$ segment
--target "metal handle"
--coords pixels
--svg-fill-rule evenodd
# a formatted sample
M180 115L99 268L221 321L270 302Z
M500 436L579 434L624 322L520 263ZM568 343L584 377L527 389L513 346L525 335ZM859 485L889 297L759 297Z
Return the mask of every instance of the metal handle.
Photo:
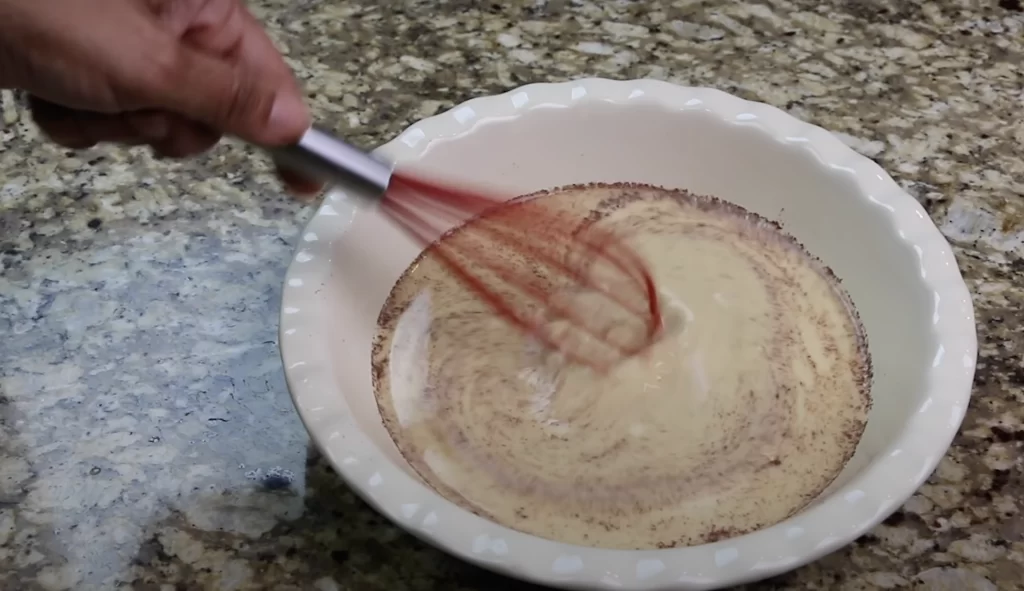
M313 127L309 129L297 143L290 146L270 149L273 157L282 165L300 174L309 176L319 181L347 188L356 188L368 191L378 196L383 195L389 184L392 172L390 165L376 159L359 149L326 132Z

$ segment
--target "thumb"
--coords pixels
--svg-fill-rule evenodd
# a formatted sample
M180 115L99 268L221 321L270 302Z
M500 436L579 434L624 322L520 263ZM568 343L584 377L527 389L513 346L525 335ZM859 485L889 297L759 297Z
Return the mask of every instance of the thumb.
M295 143L311 125L309 111L295 82L289 74L280 74L271 69L259 71L242 63L232 62L184 45L180 45L165 87L163 98L164 108L205 124L224 133L237 136L246 141L262 146L275 146Z

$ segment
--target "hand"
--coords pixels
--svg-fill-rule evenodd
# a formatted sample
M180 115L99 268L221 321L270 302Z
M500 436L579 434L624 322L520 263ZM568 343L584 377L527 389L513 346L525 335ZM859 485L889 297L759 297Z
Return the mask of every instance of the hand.
M184 157L203 152L217 143L223 134L231 134L258 145L273 146L295 142L310 125L310 117L295 79L256 19L249 12L241 0L0 0L0 87L27 90L33 116L40 128L57 143L77 149L103 142L150 146L163 157ZM318 191L319 185L282 170L280 175L294 192L306 194Z

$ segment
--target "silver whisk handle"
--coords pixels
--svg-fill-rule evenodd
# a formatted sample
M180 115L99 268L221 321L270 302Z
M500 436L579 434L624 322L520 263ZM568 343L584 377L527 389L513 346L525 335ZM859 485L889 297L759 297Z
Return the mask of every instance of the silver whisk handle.
M328 133L313 127L308 130L295 145L271 149L272 156L281 164L298 173L332 185L337 185L343 188L359 188L377 195L383 195L390 182L392 171L389 165L374 158L365 152Z

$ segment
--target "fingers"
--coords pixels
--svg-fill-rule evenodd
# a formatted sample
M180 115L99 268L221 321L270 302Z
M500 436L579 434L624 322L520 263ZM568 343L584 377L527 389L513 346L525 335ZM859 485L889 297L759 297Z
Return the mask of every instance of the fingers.
M202 122L210 128L234 135L256 145L269 146L285 145L296 142L311 125L309 113L289 71L284 66L277 72L258 67L249 60L227 61L183 45L177 63L169 79L176 82L167 87L161 103L164 108L182 114L191 119ZM316 194L323 185L302 178L292 172L284 172L281 176L289 190L299 195ZM239 53L251 46L250 38L246 38L239 47Z
M229 56L241 43L247 24L247 12L243 4L237 0L191 0L191 4L199 4L198 10L190 17L185 28L178 34L185 43L216 56Z
M243 4L234 0L206 0L204 8L191 19L192 23L184 35L185 42L210 54L219 55L228 61L254 72L259 71L265 79L273 81L292 96L301 97L301 91L289 68L265 32L260 22L256 20ZM278 174L288 191L300 198L305 199L317 195L323 187L322 183L309 180L294 172L277 166ZM308 120L303 119L303 132L308 126ZM292 131L283 134L292 141Z
M292 91L295 96L302 96L301 91L289 68L259 22L246 10L242 8L241 15L246 23L243 35L237 48L237 59L251 68L263 67ZM323 189L323 183L311 180L278 165L278 174L290 192L300 197L313 197Z
M240 0L180 0L170 3L150 0L164 30L182 41L173 53L169 70L162 68L164 84L152 95L160 108L181 113L210 127L239 137L252 143L268 146L283 145L297 141L310 125L310 118L299 88L289 68L259 23ZM290 171L279 169L279 174L289 191L299 196L316 194L322 186Z
M221 134L202 124L182 119L174 115L170 115L174 119L179 119L173 124L172 131L163 140L151 143L154 151L158 156L166 158L184 158L194 156L206 152L215 146L221 139Z
M118 114L97 113L67 108L30 95L29 102L33 119L47 137L59 145L72 149L83 149L106 142L128 145L150 145L157 156L168 158L184 158L205 152L218 143L222 136L217 131L199 123L186 120L175 114L155 111L141 111ZM323 186L319 183L310 181L288 170L278 167L278 174L288 191L298 197L306 199L318 194Z
M42 131L56 143L72 149L81 149L105 142L133 145L151 145L158 156L173 158L181 158L205 152L219 141L220 134L205 126L182 118L174 114L156 111L140 111L117 114L96 113L63 107L35 97L30 97L30 107L35 121Z
M310 125L309 113L292 81L271 75L265 70L243 61L231 62L186 45L180 45L175 48L175 55L156 89L152 98L160 108L177 113L255 144L268 146L283 145L297 141Z
M43 132L55 143L71 149L83 149L105 142L133 145L150 145L157 156L168 158L184 158L206 152L220 141L222 135L207 126L183 119L179 116L170 113L156 112L135 112L119 114L104 114L66 108L35 97L30 97L30 105L34 120ZM320 192L322 185L308 180L288 170L278 167L278 174L288 191L301 199L307 200Z
M158 19L145 47L133 58L128 54L110 74L116 88L116 107L131 109L129 113L117 113L115 108L98 113L66 108L36 98L32 107L33 115L43 132L60 144L74 148L82 148L106 141L131 145L150 144L160 156L182 157L200 153L215 144L222 134L231 134L256 145L273 146L296 142L310 126L310 115L293 75L261 27L240 0L144 0ZM315 193L320 187L290 172L280 173L289 188L299 194Z
M143 144L163 140L167 133L167 122L157 114L142 114L133 120L119 114L98 113L67 108L32 96L29 100L30 107L34 121L47 136L60 145L75 149L85 148L101 142L114 142L132 145Z
M309 114L292 73L241 0L148 0L165 38L150 46L151 74L132 84L150 107L174 112L255 144L270 146L284 145L298 140L310 125Z

